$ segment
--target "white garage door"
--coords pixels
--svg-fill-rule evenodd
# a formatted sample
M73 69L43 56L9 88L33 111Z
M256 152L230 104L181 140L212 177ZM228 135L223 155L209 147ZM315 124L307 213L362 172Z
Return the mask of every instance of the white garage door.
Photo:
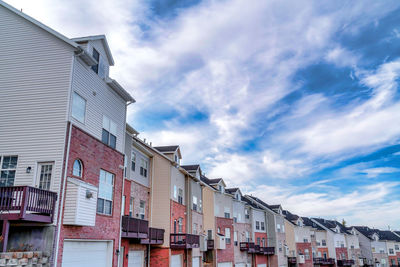
M144 265L144 251L129 251L128 258L128 267L143 267Z
M248 265L245 263L237 263L236 262L235 267L245 267Z
M266 267L266 264L258 264L257 267Z
M225 262L221 263L218 263L218 267L232 267L232 263L230 262Z
M200 267L200 257L193 257L192 260L192 267Z
M62 267L112 267L112 241L64 241L63 253L62 258Z
M180 255L172 255L171 258L171 267L182 267L182 256Z

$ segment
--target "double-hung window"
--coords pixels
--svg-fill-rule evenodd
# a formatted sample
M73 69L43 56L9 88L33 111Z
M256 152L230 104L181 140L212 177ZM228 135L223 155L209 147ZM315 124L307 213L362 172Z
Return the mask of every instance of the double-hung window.
M117 147L116 146L116 141L117 127L116 123L112 121L112 120L105 116L103 116L103 121L102 138L102 142L107 145L108 145L113 148Z
M130 197L129 208L129 217L133 217L134 211L134 197Z
M224 217L226 218L230 218L230 208L228 207L224 207Z
M183 190L179 188L178 191L178 202L179 204L183 204Z
M230 244L231 242L230 228L225 228L225 238L226 244Z
M261 222L261 230L265 230L265 223L263 222Z
M139 217L139 218L143 220L145 217L145 201L140 201Z
M99 185L98 197L97 208L97 212L102 214L111 215L112 213L113 194L114 180L114 176L113 174L103 170L100 170Z
M321 242L322 246L326 246L326 240L322 239Z
M136 167L136 154L133 150L131 153L131 170L134 171L135 171Z
M73 93L72 106L72 117L78 121L82 123L85 123L86 105L86 100L77 93L75 92Z
M193 201L192 205L193 205L192 209L195 211L197 211L197 197L195 196L193 196Z
M148 163L145 159L141 159L140 174L141 175L144 177L147 177Z
M49 190L50 188L52 175L53 169L53 163L40 163L39 166L39 187L40 189Z
M256 230L260 230L260 222L258 221L256 221Z
M0 186L13 186L14 184L15 177L17 164L18 158L17 156L5 156L1 157L0 155Z

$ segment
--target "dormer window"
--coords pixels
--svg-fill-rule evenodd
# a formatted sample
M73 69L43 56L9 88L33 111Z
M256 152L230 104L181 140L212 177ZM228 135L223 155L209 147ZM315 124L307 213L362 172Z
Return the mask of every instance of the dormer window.
M99 66L100 56L99 52L95 49L93 47L93 51L92 55L93 57L97 62L97 64L96 64L91 67L93 71L97 74L98 74L99 70Z

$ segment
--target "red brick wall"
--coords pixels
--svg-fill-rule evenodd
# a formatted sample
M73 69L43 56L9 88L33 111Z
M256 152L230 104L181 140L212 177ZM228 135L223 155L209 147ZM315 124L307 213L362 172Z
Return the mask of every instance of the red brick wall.
M147 187L135 182L136 181L132 181L131 184L131 196L134 197L134 208L133 217L138 217L135 215L138 215L140 210L140 201L144 201L145 203L145 215L144 219L149 221L149 209L150 189Z
M124 179L124 192L125 200L124 215L129 215L130 196L131 194L131 181L128 179Z
M217 263L224 262L234 262L234 254L233 233L234 232L233 225L233 219L231 219L216 217L216 227L217 227L215 231L217 233L218 226L219 227L221 231L220 232L221 234L225 234L225 228L230 228L231 239L231 243L230 244L226 244L226 249L224 250L216 250L216 253Z
M100 168L114 174L114 188L112 216L102 215L96 215L96 224L94 227L82 226L69 226L61 225L60 237L59 254L57 266L61 266L64 239L83 239L112 240L114 243L114 251L119 248L120 217L123 176L123 170L118 167L123 164L123 155L117 151L105 145L95 138L91 136L74 126L73 125L71 133L71 138L69 158L67 170L67 176L72 177L73 164L76 159L80 159L83 164L83 175L81 179L85 182L94 185L98 187ZM113 266L117 266L117 256L113 252Z
M319 248L318 247L317 252L321 252L321 257L324 257L324 253L328 254L327 255L327 258L331 258L330 257L329 253L328 248Z
M344 253L346 259L348 259L348 257L347 248L345 247L343 248L335 248L336 254L336 258L338 259L342 259L342 253Z
M255 232L255 239L254 241L256 245L264 246L262 244L262 240L264 237L265 241L265 245L266 247L268 243L267 234L265 233L261 233ZM257 266L259 264L267 264L267 258L269 258L265 255L257 255L256 253L255 260L255 266ZM259 245L257 239L260 238L260 243Z
M183 218L183 223L182 232L185 233L186 233L186 216L185 214L186 210L186 206L184 205L179 204L179 203L172 200L170 200L171 202L171 233L174 233L174 220L176 220L177 222L176 228L176 232L178 232L178 221L179 218Z
M298 253L300 254L300 253L305 255L305 249L308 249L309 251L308 256L309 254L309 259L306 259L305 257L305 263L303 264L299 264L299 267L313 267L312 250L311 243L296 243L296 248Z
M150 266L153 267L169 267L169 249L167 248L163 248L159 247L161 248L151 248L150 253Z
M395 264L394 265L398 265L397 258L397 256L388 256L388 262L389 260L388 265L389 266L391 266L392 265L392 261L393 259Z
M136 244L130 244L129 239L122 239L121 242L121 247L124 247L123 264L124 267L128 267L129 257L128 258L129 252L129 251L140 250L144 251L144 256L146 260L147 254L147 247L146 245ZM148 264L144 265L147 266L147 265Z

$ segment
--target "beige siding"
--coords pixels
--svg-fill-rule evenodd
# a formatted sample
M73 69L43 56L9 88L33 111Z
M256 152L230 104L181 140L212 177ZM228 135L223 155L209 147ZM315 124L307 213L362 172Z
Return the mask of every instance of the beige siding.
M215 240L214 234L215 226L214 205L214 190L210 189L209 187L205 186L202 191L203 197L203 209L204 229L207 235L208 230L212 230L213 232L213 239Z
M295 226L290 222L286 220L285 221L285 227L286 239L286 243L289 249L289 256L294 257L296 256L296 249L295 234L294 230Z
M18 155L18 164L16 174L15 185L37 185L37 167L39 162L54 162L51 190L59 193L61 180L67 123L67 111L73 56L73 48L40 28L0 6L0 105L1 109L0 116L0 155ZM28 166L32 168L30 173L25 172Z
M156 154L153 159L154 167L154 172L152 178L152 218L150 224L153 227L165 229L164 242L163 246L169 247L170 223L170 182L170 176L172 167L170 162L161 156Z

